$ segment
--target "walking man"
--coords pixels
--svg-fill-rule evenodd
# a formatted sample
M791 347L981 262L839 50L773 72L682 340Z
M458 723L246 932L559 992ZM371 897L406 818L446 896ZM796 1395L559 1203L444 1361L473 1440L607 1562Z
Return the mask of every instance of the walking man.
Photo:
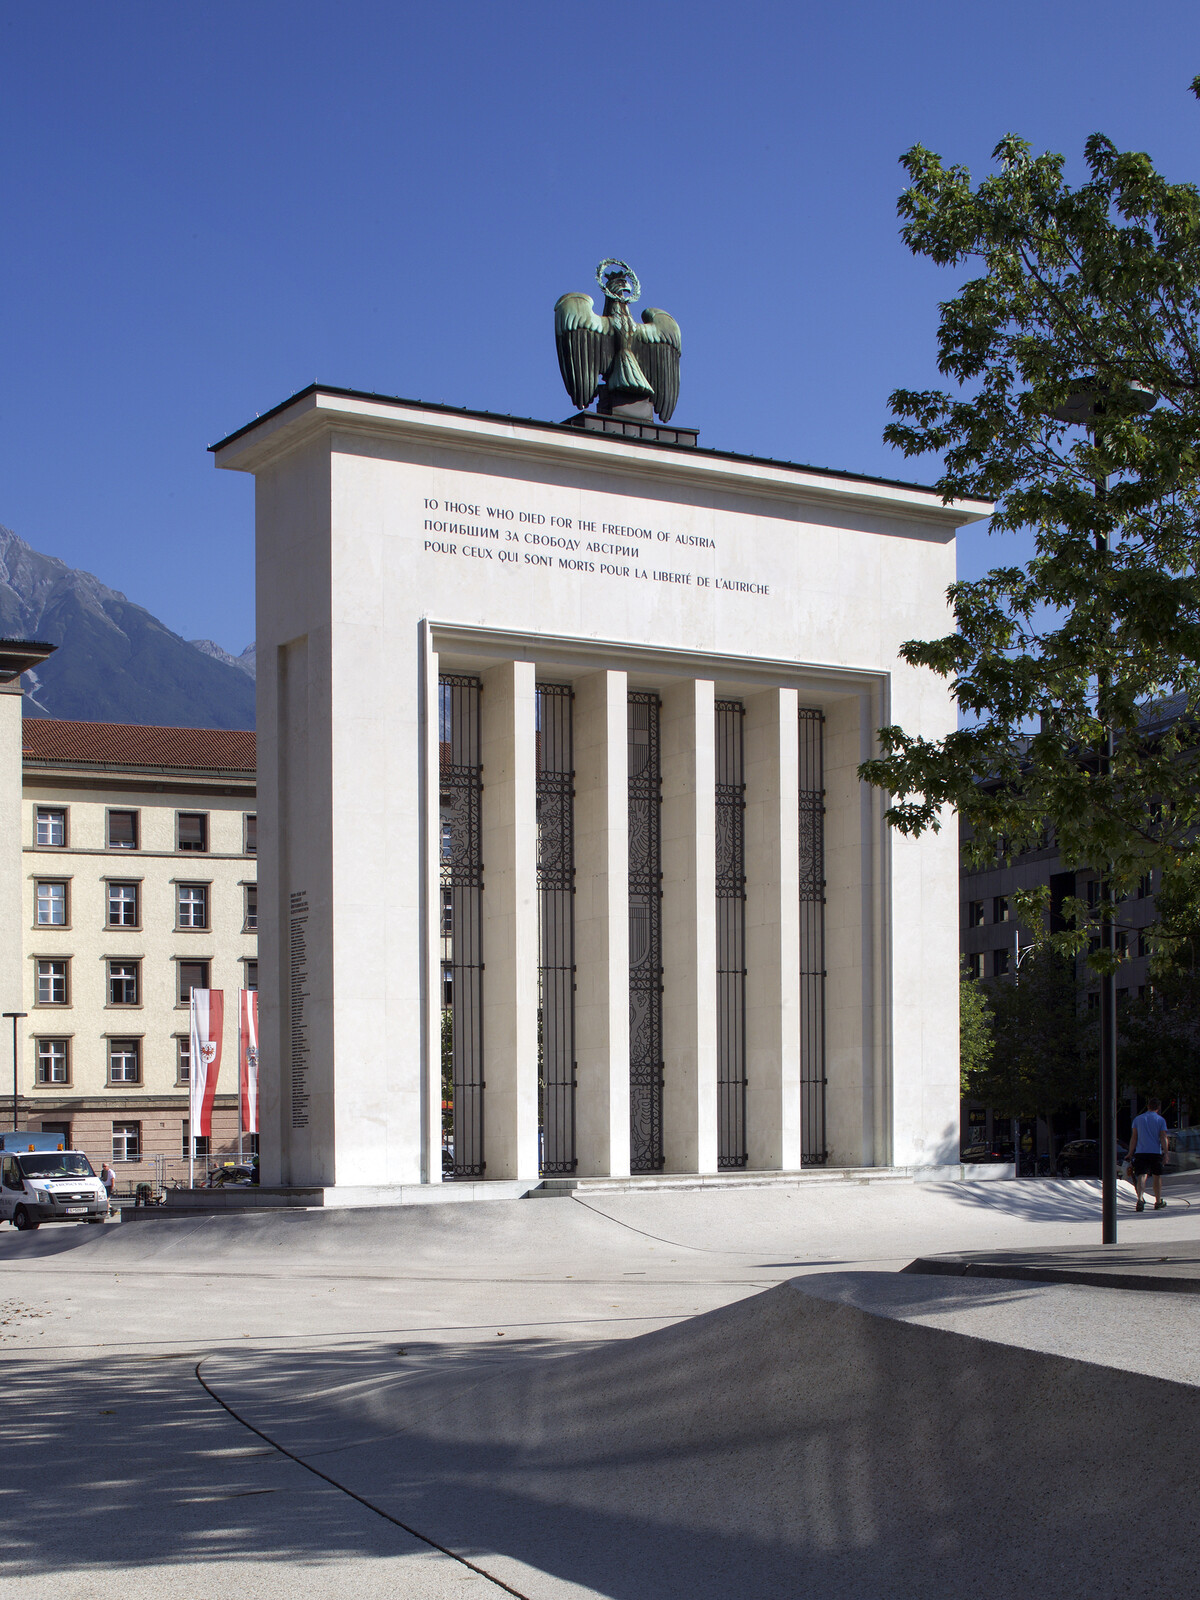
M1167 1125L1160 1113L1160 1100L1151 1096L1147 1103L1147 1110L1133 1120L1129 1154L1132 1162L1137 1199L1135 1208L1139 1213L1145 1209L1144 1190L1147 1175L1154 1177L1155 1210L1165 1208L1166 1203L1162 1196L1163 1160L1168 1151Z

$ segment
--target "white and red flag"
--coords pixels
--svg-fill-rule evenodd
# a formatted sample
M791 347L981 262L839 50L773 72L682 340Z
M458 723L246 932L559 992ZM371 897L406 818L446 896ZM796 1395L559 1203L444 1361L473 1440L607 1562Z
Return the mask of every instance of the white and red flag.
M213 1107L221 1061L223 1029L223 991L191 988L190 1108L190 1129L193 1138L211 1136Z
M241 1126L243 1132L257 1134L259 1130L258 1113L258 991L242 989L240 994L239 1059L240 1074Z

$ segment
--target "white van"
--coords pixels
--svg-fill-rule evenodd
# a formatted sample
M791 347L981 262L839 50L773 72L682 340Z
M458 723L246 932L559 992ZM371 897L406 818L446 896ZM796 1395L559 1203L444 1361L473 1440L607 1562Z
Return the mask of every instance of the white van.
M59 1150L4 1154L0 1159L0 1220L9 1220L20 1231L35 1229L43 1222L56 1220L102 1222L108 1210L108 1197L87 1156L83 1152Z

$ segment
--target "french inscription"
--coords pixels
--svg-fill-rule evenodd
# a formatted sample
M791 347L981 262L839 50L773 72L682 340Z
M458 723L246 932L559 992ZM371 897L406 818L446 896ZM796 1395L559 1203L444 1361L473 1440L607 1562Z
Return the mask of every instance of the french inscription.
M306 1004L309 993L306 932L309 910L306 890L290 894L290 1025L291 1047L291 1124L294 1129L308 1127L309 1090L308 1083L309 1061L308 1021Z

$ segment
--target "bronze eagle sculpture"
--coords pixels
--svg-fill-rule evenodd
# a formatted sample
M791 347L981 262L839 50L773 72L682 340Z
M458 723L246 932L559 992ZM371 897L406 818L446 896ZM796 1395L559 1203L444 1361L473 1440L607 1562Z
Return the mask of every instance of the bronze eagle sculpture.
M664 424L669 421L678 400L681 335L676 320L660 308L647 308L638 324L629 310L629 303L640 298L640 283L628 264L610 258L597 267L597 281L605 291L604 313L598 317L590 294L569 292L558 300L555 307L555 339L561 375L572 401L584 411L596 397L602 377L604 384L599 410L610 413L614 407L644 406L648 420L651 407Z

